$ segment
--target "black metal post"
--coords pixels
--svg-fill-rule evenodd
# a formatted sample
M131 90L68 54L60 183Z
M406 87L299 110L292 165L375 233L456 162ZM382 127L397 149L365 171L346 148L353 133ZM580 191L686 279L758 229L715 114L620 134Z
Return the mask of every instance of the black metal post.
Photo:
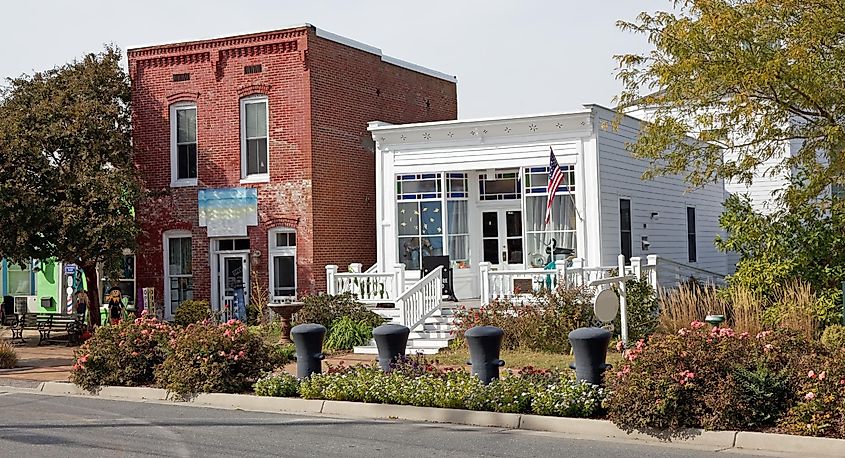
M469 346L471 371L473 375L477 376L484 384L488 384L494 379L499 377L499 368L504 366L505 362L500 359L500 352L504 331L500 328L492 326L479 326L467 330L464 335Z
M383 371L387 372L390 370L390 366L395 360L404 356L406 351L408 337L410 332L409 328L405 326L397 324L386 324L376 327L372 332L378 351L378 357L379 365Z
M602 384L604 372L612 366L605 364L608 346L611 338L611 333L605 329L594 327L576 329L570 332L568 336L575 358L575 363L569 366L576 371L576 379L596 385Z
M322 361L325 356L322 352L323 341L326 333L326 328L319 324L307 323L295 326L290 330L291 338L296 346L297 376L300 379L304 379L315 373L320 374L322 371Z

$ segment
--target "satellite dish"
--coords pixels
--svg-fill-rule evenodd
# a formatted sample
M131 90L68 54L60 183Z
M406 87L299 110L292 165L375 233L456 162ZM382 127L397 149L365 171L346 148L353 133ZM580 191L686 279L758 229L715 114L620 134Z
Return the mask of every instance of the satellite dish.
M613 290L608 288L600 292L594 299L594 314L599 320L606 323L611 322L615 319L619 310L619 298Z

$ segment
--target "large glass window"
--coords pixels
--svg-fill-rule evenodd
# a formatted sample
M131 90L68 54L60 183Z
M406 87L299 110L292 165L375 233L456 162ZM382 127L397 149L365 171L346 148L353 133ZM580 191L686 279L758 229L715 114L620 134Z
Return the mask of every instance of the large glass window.
M192 240L190 236L180 234L171 236L166 239L167 267L166 278L165 280L168 293L169 309L171 316L182 302L193 298L192 265Z
M265 178L268 173L268 107L267 98L263 96L257 96L244 99L241 102L242 150L242 178Z
M525 260L529 267L540 268L555 260L562 260L574 254L576 246L576 223L577 215L575 203L574 165L562 165L564 178L557 190L553 201L550 221L545 225L545 218L548 200L547 190L549 175L549 167L533 167L525 169L525 199L526 245L527 256Z
M447 195L447 222L448 254L454 268L469 268L469 245L468 182L466 173L446 173Z
M297 265L296 256L296 234L294 230L290 229L277 229L269 231L270 270L271 288L273 299L287 299L296 297L296 283L297 274L296 269Z
M176 104L171 109L171 129L172 155L171 159L172 177L172 185L184 184L188 185L196 184L197 172L197 110L194 104Z
M116 287L120 289L123 296L128 298L130 303L135 303L135 255L128 253L123 255L120 269L117 273L118 277L113 279L104 274L102 280L101 291L104 295L109 289Z
M13 296L23 296L35 294L33 278L32 277L32 262L27 262L22 265L15 263L7 262L7 287L6 294Z
M408 270L420 270L422 256L443 255L443 211L442 174L437 173L429 174L405 175L397 176L397 196L398 252L399 262L404 263Z

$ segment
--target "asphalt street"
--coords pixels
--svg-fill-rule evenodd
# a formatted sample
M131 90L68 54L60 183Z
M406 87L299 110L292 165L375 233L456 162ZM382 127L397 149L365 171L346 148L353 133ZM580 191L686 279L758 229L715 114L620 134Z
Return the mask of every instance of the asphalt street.
M436 424L346 419L249 412L167 404L116 401L93 398L50 396L0 388L0 457L133 457L137 456L176 457L252 456L317 457L426 457L449 456L548 457L712 457L751 456L693 450L670 446L575 439L556 434Z

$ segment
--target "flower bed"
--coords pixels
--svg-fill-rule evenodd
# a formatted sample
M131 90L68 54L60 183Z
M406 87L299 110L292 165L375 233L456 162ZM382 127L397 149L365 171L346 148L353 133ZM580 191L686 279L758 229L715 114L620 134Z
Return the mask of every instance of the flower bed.
M593 385L577 382L565 374L528 368L513 373L506 371L502 377L485 386L477 378L462 370L439 369L420 359L410 359L394 366L392 372L384 373L375 366L333 367L324 374L316 374L301 382L286 373L264 377L255 384L255 393L264 396L300 396L307 399L321 399L462 409L574 417L595 417L600 415L605 394L603 389Z
M729 328L711 328L700 322L693 322L689 328L683 328L673 335L655 335L625 351L626 362L607 378L611 395L608 401L608 418L622 428L628 430L646 430L650 428L676 429L694 427L718 430L775 430L797 434L845 437L845 351L828 351L816 342L806 340L800 333L786 330L766 331L753 335L735 332Z

